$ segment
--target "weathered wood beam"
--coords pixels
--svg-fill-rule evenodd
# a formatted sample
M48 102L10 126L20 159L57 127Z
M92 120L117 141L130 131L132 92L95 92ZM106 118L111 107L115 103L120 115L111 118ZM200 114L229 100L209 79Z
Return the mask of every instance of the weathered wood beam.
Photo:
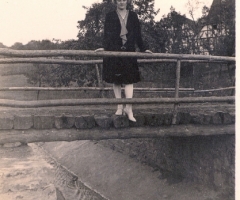
M3 58L5 59L0 59L0 64L6 64L23 63L28 63L45 64L62 64L83 65L101 64L102 64L104 60L71 60L63 59L45 58Z
M15 50L4 48L0 48L0 55L14 57L46 57L67 56L80 56L101 57L126 57L147 58L161 58L185 60L199 60L218 61L222 61L235 62L235 57L218 56L204 55L182 54L177 54L157 53L149 54L151 53L129 52L113 52L109 51L97 52L89 50Z
M26 63L45 64L62 64L81 65L103 64L103 60L73 60L48 58L49 59L45 58L2 58L4 59L0 59L0 64L7 64L22 63ZM177 62L177 59L137 59L138 63L153 63L172 62ZM208 63L211 61L207 60L182 60L182 62L195 63ZM212 61L210 62L215 62L219 63L219 62L223 63L224 61L223 62L219 61Z
M65 59L43 58L2 58L4 59L0 59L0 64L4 64L23 63L30 63L49 64L65 64L82 65L101 64L103 63L103 60L69 60ZM138 59L138 62L141 63L149 63L166 62L177 62L177 60L175 59ZM201 62L203 61L198 61ZM195 62L197 62L196 60Z
M113 90L112 87L103 87L105 88L97 87L55 87L57 88L53 87L0 87L0 91L86 91L84 90L89 91L87 90L94 91L111 91ZM134 88L134 91L165 91L163 92L170 91L175 91L175 88ZM194 88L179 88L179 91L188 91L193 92L194 90Z
M98 86L100 86L101 82L101 78L99 69L98 64L95 64L95 68L98 82Z
M171 126L153 127L136 127L117 129L113 128L107 129L96 128L90 129L63 129L37 130L33 129L27 130L0 130L0 144L19 142L25 143L42 142L64 141L87 140L95 140L118 139L143 138L155 138L167 136L185 137L196 136L224 135L225 134L235 134L235 126L233 125L176 125Z
M235 86L231 87L221 88L212 89L204 90L195 90L194 93L208 92L221 91L226 90L230 90L235 89Z
M99 87L0 87L0 91L111 91L113 90L112 87L103 87L105 88ZM220 88L205 90L196 90L193 88L179 88L179 91L188 92L200 93L205 92L212 92L217 91L230 90L235 89L234 85L233 87ZM161 92L159 91L168 92L175 92L175 88L134 88L134 91L140 91L138 92L147 91L152 91Z
M175 98L179 98L179 92L180 78L181 62L182 61L178 60L176 66L176 74L175 89ZM174 108L173 115L172 124L176 124L177 110L177 109L179 105L180 104L176 103L174 104Z
M0 99L0 106L24 108L50 107L55 106L69 106L86 105L84 106L91 105L99 105L120 104L124 104L128 103L133 104L159 104L166 103L170 104L183 103L196 103L217 102L234 102L236 97L232 96L225 96L223 97L195 97L173 98L143 98L121 99L112 99L108 98L90 99L67 99L49 100L27 101L20 101L5 99Z

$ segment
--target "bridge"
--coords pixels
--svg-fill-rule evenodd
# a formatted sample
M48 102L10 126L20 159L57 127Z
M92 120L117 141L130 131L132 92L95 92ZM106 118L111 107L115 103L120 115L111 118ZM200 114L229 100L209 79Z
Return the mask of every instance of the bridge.
M170 54L165 54L157 53L151 54L130 52L100 52L76 50L49 50L29 51L27 50L21 51L6 49L0 49L0 55L6 56L0 60L0 64L13 63L74 64L99 64L103 60L72 60L56 59L56 57L73 56L86 56L95 57L118 56L144 58L137 61L146 63L159 62L176 62L176 79L175 88L140 88L141 91L175 91L174 98L144 98L122 99L72 99L50 100L24 101L19 101L7 99L0 99L0 106L6 107L23 108L38 108L38 113L42 113L39 108L69 106L84 106L95 105L124 104L128 103L142 105L165 105L170 104L174 105L172 111L165 113L156 113L156 110L152 113L136 115L138 122L134 125L128 122L126 117L104 115L74 116L70 114L66 116L42 115L29 113L28 116L11 116L2 118L0 129L4 129L11 130L13 135L8 138L1 139L1 143L16 141L16 135L20 141L30 142L58 140L113 139L119 139L135 137L139 138L154 137L160 137L166 135L188 135L187 129L194 135L202 134L207 126L200 126L204 123L211 125L222 124L224 125L219 133L228 133L233 134L234 126L234 112L228 113L217 112L206 117L203 113L190 115L190 113L178 112L179 104L194 103L234 102L235 96L213 97L183 97L179 98L179 92L184 91L189 92L193 91L193 88L179 88L180 76L181 62L207 62L228 63L235 62L235 58L218 56L202 55ZM16 87L12 88L0 88L0 91L44 91L69 90L73 91L80 90L98 90L100 91L109 90L109 88L45 88L30 87L19 88ZM25 130L23 135L21 130L33 129L38 138L32 135L32 140ZM60 136L60 130L72 128L71 135L66 133ZM47 129L56 129L55 134L52 130L52 135L44 134ZM191 124L192 123L196 125L178 125L178 128L170 125L181 124ZM5 138L8 135L2 131ZM155 127L163 125L161 129ZM215 126L217 130L221 126ZM151 127L151 131L145 131ZM232 87L224 89L234 89ZM136 127L126 128L130 126ZM97 71L99 77L99 72Z
M1 129L0 144L16 142L28 143L35 142L65 141L84 140L124 139L135 138L156 138L166 136L185 136L233 134L235 133L235 119L234 106L230 105L214 106L209 106L202 107L200 112L192 106L184 106L178 109L176 124L172 126L172 119L173 115L170 106L167 110L162 107L158 108L149 106L140 106L136 107L136 115L137 123L130 122L126 116L119 116L111 115L115 109L110 109L105 106L100 106L104 111L89 108L91 112L82 106L77 108L72 107L58 108L58 110L50 108L34 109L28 109L25 111L22 109L1 109L0 125Z
M0 64L27 63L90 65L95 65L97 74L99 79L98 65L102 63L102 60L67 60L62 57L103 57L110 56L137 57L139 63L154 63L169 62L176 63L176 77L175 88L136 88L136 91L167 92L174 92L174 98L144 98L122 99L102 98L80 99L57 99L24 101L9 99L0 99L0 144L19 142L24 143L87 140L101 141L105 145L113 146L120 151L119 146L124 146L121 151L125 151L126 143L119 144L115 139L134 140L136 144L131 144L138 149L136 138L143 143L150 143L152 147L146 147L150 164L159 167L164 173L187 178L193 178L220 187L228 185L232 188L234 172L235 112L235 96L219 96L201 97L201 93L228 90L234 90L234 87L212 89L196 91L192 88L180 88L181 63L185 62L194 63L223 63L227 64L235 62L235 57L201 55L171 54L154 53L150 54L134 52L130 53L118 52L100 52L77 50L42 50L37 51L0 49L0 55L5 57L0 59ZM99 87L68 88L36 87L1 87L0 91L10 92L21 91L97 91L102 92L111 90L111 88L103 87L99 83ZM113 116L115 104L134 104L135 115L137 123L129 122L126 116ZM180 97L180 92L199 94L194 97ZM160 156L159 160L153 156L157 152ZM160 143L164 149L154 145ZM211 161L204 162L209 155ZM163 138L167 138L165 142L161 142ZM166 151L170 157L166 159ZM140 156L140 161L146 159ZM196 151L198 146L201 152ZM163 165L162 160L167 161ZM187 160L188 166L183 160ZM213 167L218 171L212 171ZM210 176L204 176L207 172Z

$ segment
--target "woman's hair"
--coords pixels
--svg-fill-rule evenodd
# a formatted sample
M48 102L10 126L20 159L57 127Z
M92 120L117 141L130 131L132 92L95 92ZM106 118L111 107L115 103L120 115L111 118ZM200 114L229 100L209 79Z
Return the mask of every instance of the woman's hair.
M131 0L127 0L128 3L131 3L133 1ZM114 0L114 3L118 2L116 1L118 0Z
M132 0L127 0L127 9L130 8L131 8L132 2ZM113 1L116 5L117 1L117 0L113 0Z

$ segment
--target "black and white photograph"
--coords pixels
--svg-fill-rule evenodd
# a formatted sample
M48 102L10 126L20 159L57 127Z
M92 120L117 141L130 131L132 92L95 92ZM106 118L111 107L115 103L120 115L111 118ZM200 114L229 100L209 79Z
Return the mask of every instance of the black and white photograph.
M237 47L237 1L232 0L53 0L0 0L0 200L235 200L240 199L237 188L240 180L240 175L237 170L240 166L238 151L238 105L237 100L240 94L238 90Z

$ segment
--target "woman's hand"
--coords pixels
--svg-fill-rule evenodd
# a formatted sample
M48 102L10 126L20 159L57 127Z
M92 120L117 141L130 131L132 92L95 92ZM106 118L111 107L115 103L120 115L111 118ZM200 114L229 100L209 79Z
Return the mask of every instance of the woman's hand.
M104 48L99 48L94 51L96 52L104 51Z
M153 52L149 50L146 50L145 53L148 53L153 54Z

